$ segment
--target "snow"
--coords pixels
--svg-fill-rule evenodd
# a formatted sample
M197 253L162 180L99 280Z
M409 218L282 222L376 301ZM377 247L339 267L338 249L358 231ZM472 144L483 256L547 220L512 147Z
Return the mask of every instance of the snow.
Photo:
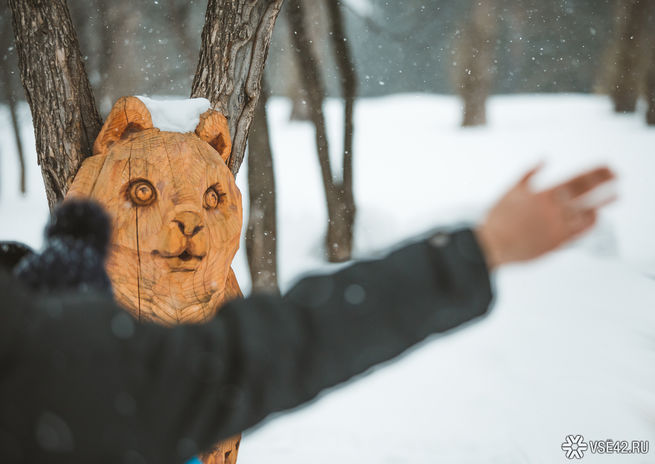
M176 132L193 132L197 126L199 122L200 115L210 108L210 102L204 98L179 99L161 98L154 99L143 96L137 96L147 107L151 115L154 127L163 131Z
M355 192L358 210L354 253L361 258L385 249L395 242L437 226L478 220L491 203L526 170L544 160L545 166L534 181L541 189L596 164L609 164L620 176L613 189L597 193L587 201L601 201L616 192L619 201L603 210L598 226L583 240L533 263L504 268L493 277L497 295L493 311L483 320L429 341L392 364L330 393L304 408L246 432L238 459L241 464L262 462L311 463L331 462L492 463L543 463L566 462L560 446L567 434L583 434L585 439L650 440L651 452L646 456L585 455L584 463L652 463L655 443L655 322L655 216L652 212L655 130L645 126L642 106L637 115L615 115L605 97L582 95L530 95L493 97L489 103L489 127L473 129L459 128L460 102L451 96L403 95L359 101L356 107ZM326 215L311 127L304 123L288 123L290 106L286 100L272 99L269 108L278 194L280 279L284 290L307 270L333 268L324 262L320 250ZM38 247L47 211L29 124L22 130L29 149L28 197L18 197L12 141L6 110L1 110L0 167L0 239L17 239ZM336 100L326 104L335 173L339 169L342 107ZM249 288L244 246L235 258L235 270L243 289ZM248 205L245 163L237 179ZM22 117L29 122L27 107L22 106Z
M655 439L655 378L652 367L655 360L655 287L651 281L623 265L569 249L533 264L504 269L495 277L498 296L494 310L483 322L472 324L446 337L435 337L400 360L324 397L314 404L245 435L240 452L241 463L271 462L316 463L340 462L475 463L543 463L564 462L560 446L566 434L582 434L587 439L651 439ZM645 459L596 459L585 456L585 462L653 462Z

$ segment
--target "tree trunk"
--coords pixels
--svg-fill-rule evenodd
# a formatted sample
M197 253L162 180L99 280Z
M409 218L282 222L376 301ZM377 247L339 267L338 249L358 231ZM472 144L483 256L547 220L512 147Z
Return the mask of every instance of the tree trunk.
M655 125L655 46L652 46L650 53L650 59L646 79L646 97L648 105L648 108L646 116L647 125ZM651 35L655 38L655 34Z
M619 0L618 12L616 16L617 20L617 27L614 86L610 89L615 111L621 113L634 112L640 91L640 78L643 74L642 68L644 52L644 48L649 46L646 40L648 33L646 27L649 11L653 6L653 0Z
M249 138L248 157L248 179L250 203L246 240L246 246L253 293L279 293L277 274L277 261L276 242L277 238L276 217L276 192L272 154L267 120L266 105L268 99L267 90L263 82L262 91Z
M9 68L15 66L13 60L9 60L10 55L5 54L2 65L1 83L4 91L4 98L7 102L13 129L19 165L19 187L22 194L26 194L26 183L25 160L24 153L17 112L17 105L14 80ZM0 49L5 50L10 50L12 45L11 29L9 23L9 17L0 17L0 25L2 29L0 40Z
M294 86L290 89L290 97L292 104L292 106L289 118L290 121L310 121L311 119L307 99L307 93L303 86L299 84ZM299 70L295 72L298 76L298 81L302 80L299 75L301 71ZM289 71L290 79L292 73Z
M324 86L317 64L317 60L311 45L305 26L305 14L303 5L300 0L287 0L287 10L290 27L290 37L302 70L303 85L307 91L308 101L310 108L312 122L315 128L315 137L318 157L326 199L328 215L328 228L326 236L326 252L329 262L340 262L350 259L352 247L352 228L347 225L352 223L350 214L354 215L354 211L350 210L343 200L343 189L333 181L323 106L323 101L325 93Z
M348 250L347 260L351 257L353 232L356 210L353 189L353 166L354 106L356 94L356 77L355 66L344 29L344 21L341 11L342 1L326 0L327 9L335 58L340 76L340 80L344 102L344 134L343 157L343 176L342 183L338 185L341 211L338 216L342 223L338 225L339 234L343 234L344 249Z
M17 107L11 76L7 68L6 63L4 63L2 73L3 87L5 91L5 97L7 101L13 129L19 165L19 178L20 192L24 195L26 192L26 183L25 160L24 153L20 131L20 127L17 114Z
M288 66L285 76L288 93L292 105L289 120L311 122L311 112L308 101L307 91L304 87L302 73L305 71L300 68L298 60L293 53L286 53L282 55L290 62L281 66ZM305 13L304 23L312 49L320 70L322 59L321 53L324 49L325 40L323 38L327 36L328 28L326 19L327 12L324 6L324 0L302 0ZM289 43L284 49L291 50L292 46ZM290 35L286 35L290 40Z
M99 46L102 51L97 58L97 69L99 77L95 91L97 96L99 108L102 114L107 115L115 102L109 92L109 88L108 84L111 73L111 64L114 59L114 31L109 19L108 5L102 0L95 0L94 4L98 17L99 26L96 32L98 35Z
M459 67L458 88L464 104L462 126L477 126L486 124L486 101L491 88L493 77L493 59L495 43L496 27L495 5L493 0L483 1L474 0L470 17L463 29L461 42L458 48Z
M93 143L101 127L101 122L84 68L77 38L67 6L63 0L9 0L13 18L13 24L22 81L33 118L38 160L43 174L48 202L51 209L63 199L83 159L91 153Z
M228 165L235 176L243 160L250 126L254 116L261 89L261 80L269 48L273 28L283 0L209 0L202 34L200 56L193 82L191 96L208 98L214 109L224 114L228 119L233 146Z

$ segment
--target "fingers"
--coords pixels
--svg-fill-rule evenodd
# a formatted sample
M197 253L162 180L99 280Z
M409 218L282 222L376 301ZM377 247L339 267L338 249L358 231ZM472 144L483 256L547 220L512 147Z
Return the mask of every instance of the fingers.
M564 202L581 196L589 192L602 184L615 178L614 174L608 167L599 167L579 175L557 186L552 189L557 199Z
M597 210L616 199L616 195L608 182L616 177L608 167L600 167L581 174L558 186L550 191L556 203L561 209L564 225L564 229L570 238L580 235L594 225L597 220Z
M543 160L542 162L539 163L534 167L525 173L521 178L518 183L518 185L523 186L528 186L529 183L532 178L543 168L544 164Z
M574 237L579 235L583 233L593 226L597 219L597 212L592 209L588 210L578 211L577 214L573 215L567 222L569 237Z
M590 229L597 221L597 212L599 208L615 200L616 196L611 185L606 183L616 178L614 174L608 167L599 167L583 173L545 192L554 202L554 206L561 211L561 229L565 242L579 236Z
M602 199L598 202L594 203L593 208L597 210L602 208L616 201L617 201L618 197L616 194L612 194L612 195Z

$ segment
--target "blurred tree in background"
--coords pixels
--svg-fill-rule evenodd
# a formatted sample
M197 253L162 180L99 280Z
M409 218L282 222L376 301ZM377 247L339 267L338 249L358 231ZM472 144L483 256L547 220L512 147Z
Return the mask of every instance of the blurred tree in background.
M77 30L84 63L103 115L117 96L129 94L167 95L186 95L194 74L207 0L161 0L136 4L124 0L70 0L69 5L73 22ZM551 2L532 0L493 0L491 11L497 22L497 33L494 53L496 73L489 93L546 92L592 92L603 67L603 54L614 38L618 0L566 0ZM344 3L343 14L355 65L359 71L358 94L363 97L405 92L453 93L457 88L452 82L457 43L467 18L471 18L474 1L370 0L350 0ZM286 21L280 21L273 34L268 71L272 95L290 95L299 89ZM326 40L316 40L327 32L327 16L322 0L305 0L312 39L320 67L326 70L324 78L327 95L340 94L340 78ZM6 9L6 3L1 3L1 11Z
M137 9L134 3L127 0L95 0L88 2L73 0L68 2L72 18L79 36L80 47L84 56L87 72L102 114L107 114L116 99L125 95L172 95L187 96L194 75L200 49L200 38L208 1L163 0L151 2L140 2Z
M614 40L610 47L613 54L611 65L611 85L610 92L616 112L635 112L637 101L645 85L645 76L651 51L655 46L652 33L654 0L618 0L616 12L616 28Z
M301 70L301 84L306 92L309 117L314 127L317 153L326 200L328 216L325 249L329 262L341 262L351 259L355 213L355 204L353 194L352 160L353 112L356 85L355 80L354 67L345 35L339 1L327 6L329 30L339 71L342 90L345 100L345 120L343 162L341 175L335 176L333 172L324 110L323 106L326 93L323 75L315 48L307 24L307 17L305 0L287 0L286 13L290 28L291 43Z
M648 104L647 119L647 123L650 125L655 125L655 46L652 46L650 52L650 60L647 73L646 88L647 100Z
M162 0L135 4L126 0L70 0L69 4L91 83L103 108L107 81L117 94L186 95L195 71L207 0ZM498 22L496 53L498 73L491 93L540 92L591 92L597 78L600 58L613 35L617 0L569 0L550 2L531 0L495 0L492 12ZM366 0L344 2L344 21L360 78L358 82L360 96L384 95L401 92L451 93L455 90L450 79L458 33L465 19L470 17L474 1ZM272 95L288 95L290 91L289 73L290 54L287 25L281 20L273 34L269 71ZM303 0L307 5L311 34L321 38L327 30L325 9L320 0ZM325 40L315 46L321 67L328 69L335 64ZM336 95L339 91L339 76L334 70L325 75L327 94ZM131 11L135 21L123 21L125 11Z
M457 33L459 40L455 56L456 80L457 89L464 102L462 126L474 126L486 124L486 101L492 86L496 68L494 60L496 45L497 21L495 0L474 0L470 13L461 30Z
M262 84L262 92L249 137L248 162L249 213L246 234L246 250L253 291L260 293L278 293L279 289L277 273L277 225L276 190L272 150L267 119L266 105L268 100L269 89L264 80Z
M22 97L22 90L20 84L20 80L17 74L17 66L11 26L11 18L5 5L5 8L0 9L0 49L2 53L0 61L1 70L0 71L0 102L6 104L8 109L11 123L13 131L19 168L19 189L22 194L26 194L26 182L25 159L22 140L20 131L21 127L18 114L17 107L18 98Z

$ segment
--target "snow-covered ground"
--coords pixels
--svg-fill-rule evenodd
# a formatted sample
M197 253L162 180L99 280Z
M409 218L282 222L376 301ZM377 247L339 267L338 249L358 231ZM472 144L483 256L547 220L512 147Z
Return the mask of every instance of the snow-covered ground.
M589 166L607 162L618 174L619 201L605 210L596 229L580 242L531 264L505 268L496 274L497 301L489 317L451 334L430 340L389 366L324 396L313 404L246 433L240 452L239 463L275 462L296 463L344 462L349 463L544 463L567 462L560 447L567 434L582 434L586 440L650 440L651 450L646 456L586 455L582 462L645 463L655 460L655 302L655 216L653 206L655 195L655 131L643 123L643 107L638 115L616 116L605 97L573 95L501 96L489 100L489 126L479 129L461 129L459 102L453 97L407 95L359 101L356 111L355 188L358 213L356 228L356 256L366 256L436 225L473 221L526 169L545 159L547 165L536 181L542 188ZM280 278L284 290L305 271L327 267L320 251L326 215L310 125L288 122L289 104L274 98L269 105L278 193ZM17 239L38 247L47 210L26 107L23 134L29 146L28 197L18 196L12 138L5 109L0 112L0 239ZM338 167L342 130L340 104L332 100L327 106L335 171ZM234 262L241 287L248 290L248 275L243 248ZM247 207L246 175L242 171L237 178Z

